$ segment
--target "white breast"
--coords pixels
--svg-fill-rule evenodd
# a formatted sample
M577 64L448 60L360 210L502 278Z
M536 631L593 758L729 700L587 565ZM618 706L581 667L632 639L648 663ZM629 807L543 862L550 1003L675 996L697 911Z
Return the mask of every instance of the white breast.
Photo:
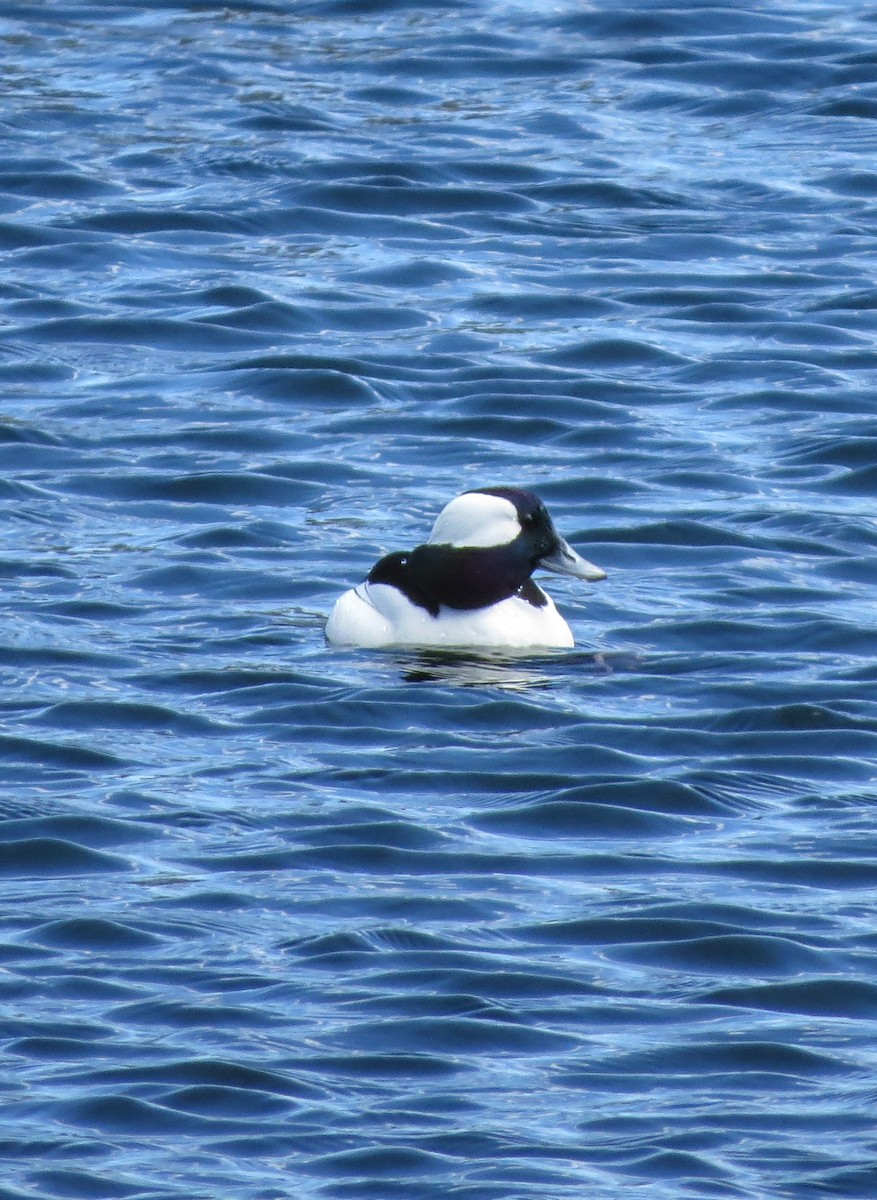
M326 627L327 640L336 644L370 647L404 645L434 648L443 647L573 647L574 640L569 627L548 595L545 605L538 608L517 597L511 597L486 608L473 610L442 609L435 618L422 608L413 604L397 589L388 585L364 583L342 595L336 603Z

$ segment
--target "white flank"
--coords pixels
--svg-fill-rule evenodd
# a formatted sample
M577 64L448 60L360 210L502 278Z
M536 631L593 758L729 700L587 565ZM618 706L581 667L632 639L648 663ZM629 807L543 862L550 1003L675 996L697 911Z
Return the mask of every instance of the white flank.
M413 604L396 588L383 584L362 584L339 597L326 626L326 638L334 644L367 647L389 646L517 648L536 647L573 647L574 641L570 628L548 596L546 605L537 608L517 596L475 611L442 608L439 618L434 618L423 609Z

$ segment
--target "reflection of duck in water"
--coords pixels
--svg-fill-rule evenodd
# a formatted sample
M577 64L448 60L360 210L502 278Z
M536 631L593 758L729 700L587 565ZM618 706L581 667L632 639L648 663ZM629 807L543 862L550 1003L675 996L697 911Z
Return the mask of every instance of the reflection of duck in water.
M557 532L544 504L533 493L515 488L495 487L466 492L450 502L438 516L427 543L407 552L394 552L379 560L363 583L340 596L327 622L326 636L332 643L369 647L400 645L427 647L573 647L572 632L550 598L530 577L537 567L593 582L605 578L605 572L579 556Z

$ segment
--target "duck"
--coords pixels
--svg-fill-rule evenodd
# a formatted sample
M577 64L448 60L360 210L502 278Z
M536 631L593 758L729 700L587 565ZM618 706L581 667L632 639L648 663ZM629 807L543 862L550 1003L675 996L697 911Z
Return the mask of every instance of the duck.
M450 501L437 516L427 542L411 550L392 552L379 559L362 583L340 595L324 628L327 641L332 645L369 648L387 647L498 649L567 648L575 645L572 631L548 594L530 577L537 568L591 582L606 579L605 572L579 555L557 531L544 503L534 492L515 487L496 486L468 490Z

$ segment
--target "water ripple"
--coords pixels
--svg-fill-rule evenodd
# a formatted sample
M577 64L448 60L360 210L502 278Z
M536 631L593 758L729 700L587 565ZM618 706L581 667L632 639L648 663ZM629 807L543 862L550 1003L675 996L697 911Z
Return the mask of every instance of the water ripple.
M168 0L135 5L7 4L0 22L8 78L0 175L0 239L11 268L0 288L6 335L0 359L0 565L4 612L0 712L0 952L6 1063L0 1144L9 1196L487 1197L805 1197L874 1195L873 1130L875 688L873 352L875 173L873 18L864 3L526 5L418 0L248 0L217 13ZM416 544L450 495L492 482L536 488L569 538L609 572L599 593L558 578L547 585L576 633L576 651L533 655L345 651L325 646L322 626L332 601L386 551Z

